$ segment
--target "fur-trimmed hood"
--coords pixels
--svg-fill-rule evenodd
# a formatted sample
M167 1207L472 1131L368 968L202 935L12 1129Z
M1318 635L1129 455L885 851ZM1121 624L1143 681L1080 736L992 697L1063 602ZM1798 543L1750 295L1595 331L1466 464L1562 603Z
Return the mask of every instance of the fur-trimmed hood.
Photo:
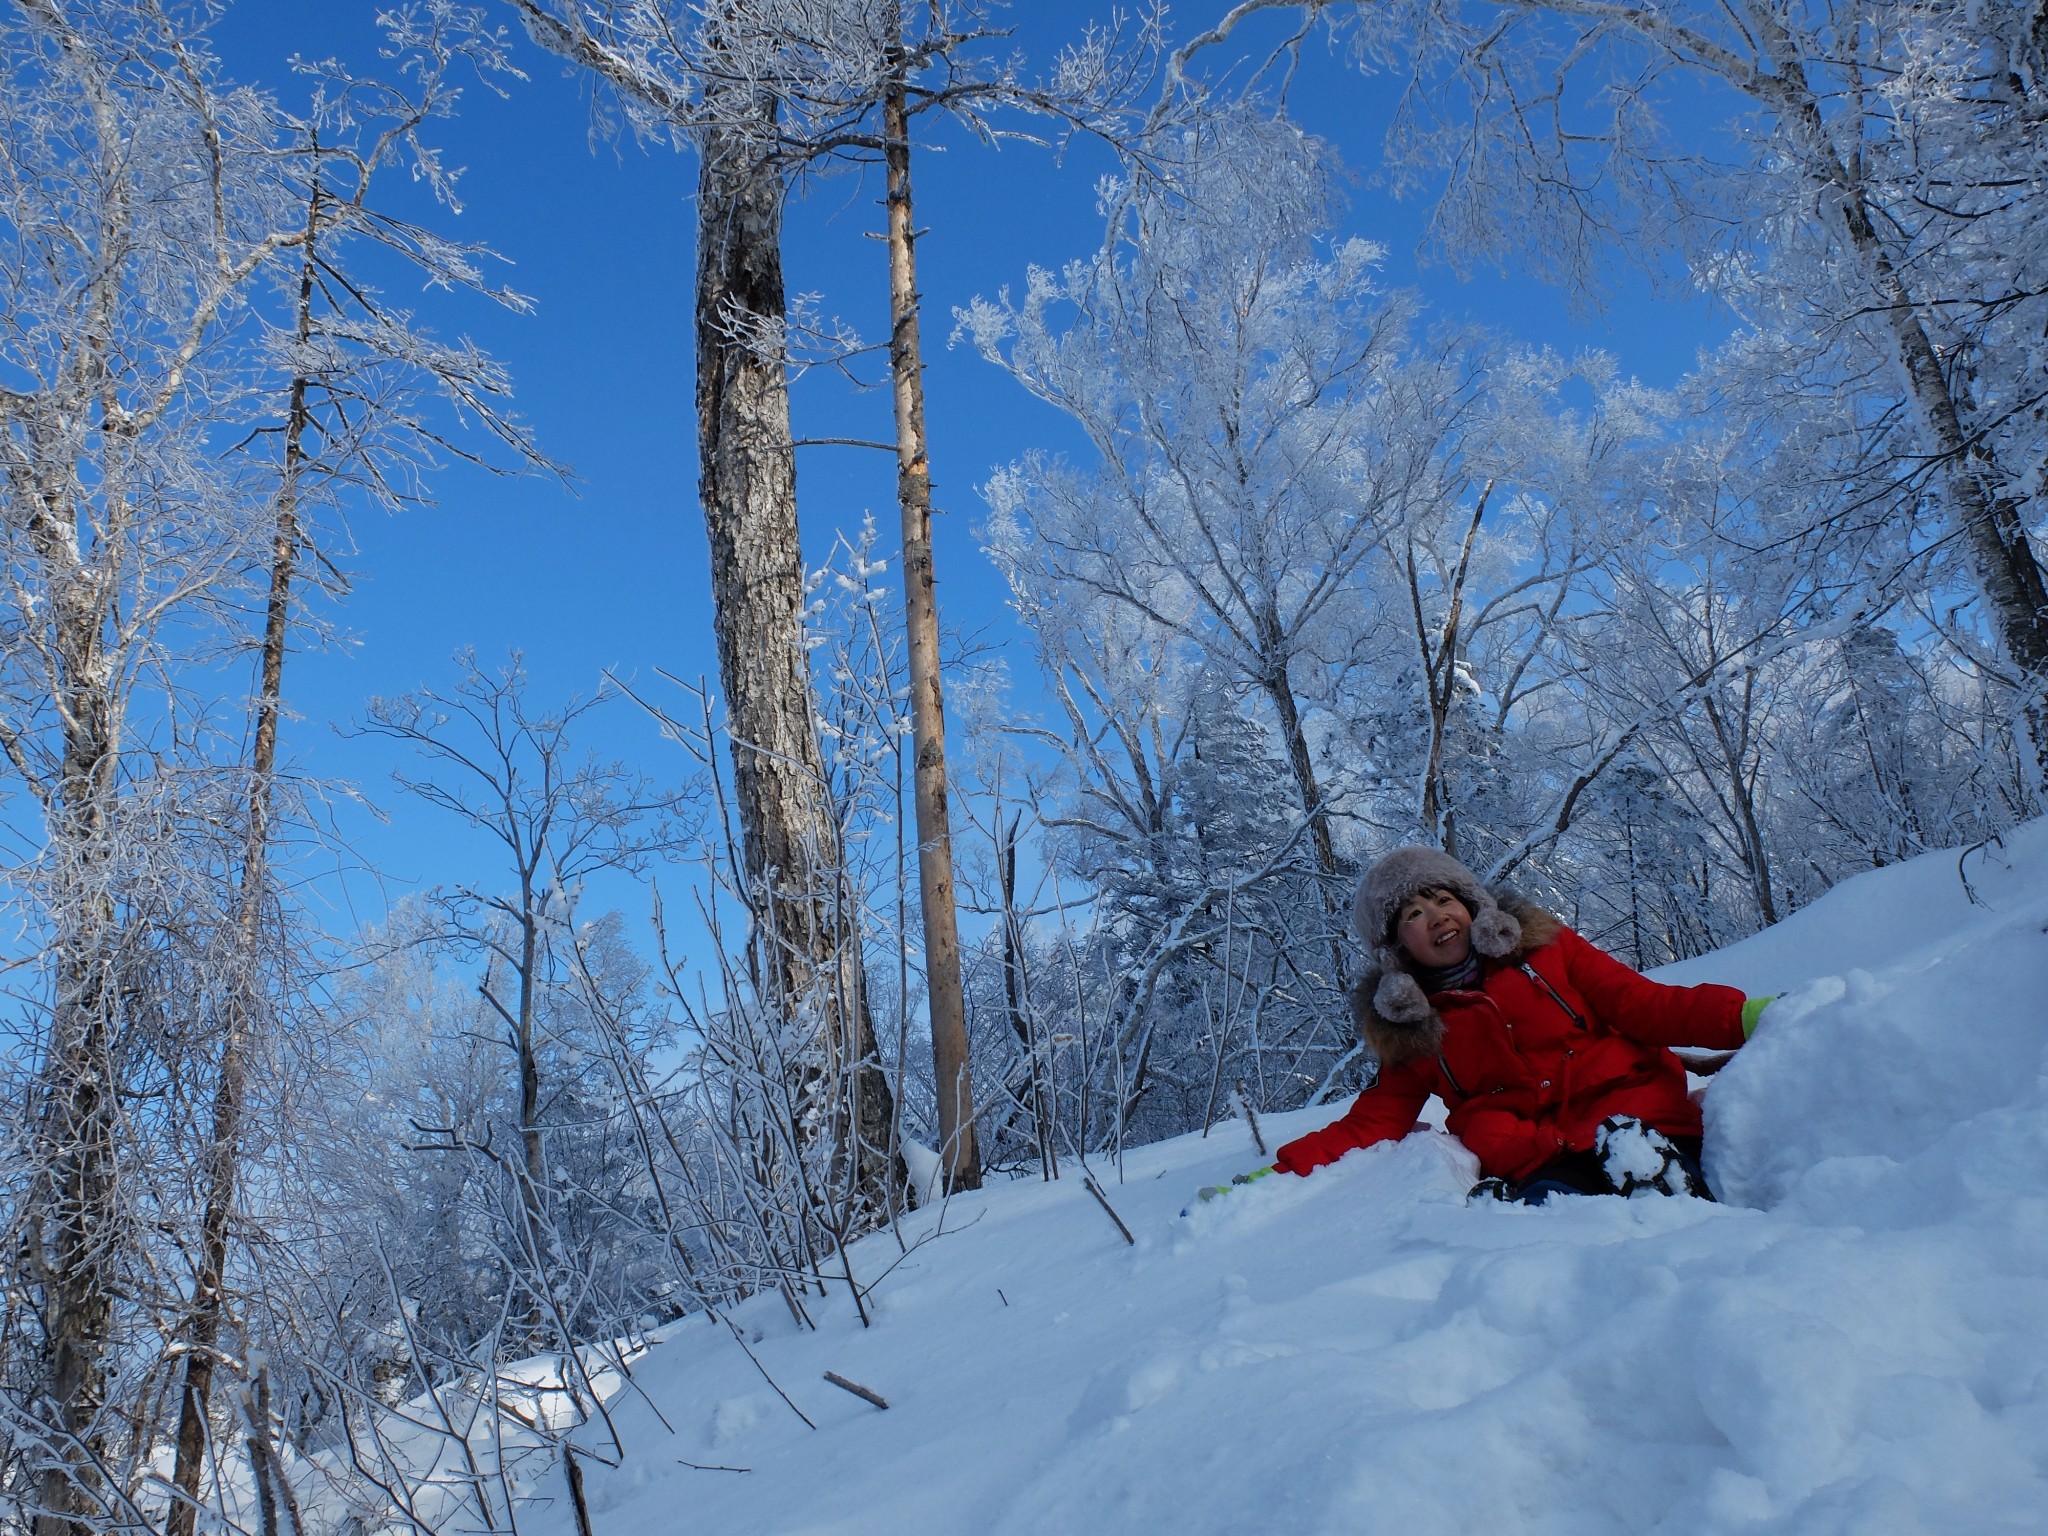
M1372 959L1350 991L1354 1025L1385 1067L1436 1054L1442 1045L1444 1020L1417 982L1408 955L1397 946L1377 946L1371 951ZM1556 938L1564 924L1539 906L1512 896L1498 896L1489 945L1479 947L1482 956L1496 964L1515 965Z

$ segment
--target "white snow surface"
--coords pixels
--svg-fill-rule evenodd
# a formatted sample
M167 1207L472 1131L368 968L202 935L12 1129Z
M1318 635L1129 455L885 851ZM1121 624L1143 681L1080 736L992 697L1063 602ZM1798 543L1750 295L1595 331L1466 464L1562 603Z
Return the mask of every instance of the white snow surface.
M1355 1153L1306 1179L1274 1175L1203 1206L1194 1191L1262 1162L1237 1120L1094 1167L1137 1243L1127 1247L1068 1162L1058 1183L1008 1182L911 1218L852 1250L874 1320L864 1328L841 1284L803 1331L774 1296L738 1310L762 1366L818 1426L801 1424L723 1327L695 1318L666 1330L610 1405L625 1451L617 1470L585 1463L596 1536L870 1533L1559 1533L1931 1533L2048 1532L2048 826L2034 824L1962 861L1951 851L1859 877L1765 934L1662 974L1783 994L1754 1040L1707 1089L1708 1166L1729 1204L1660 1197L1561 1200L1543 1209L1464 1203L1474 1160L1440 1131ZM529 1470L526 1536L569 1536L559 1471ZM1268 1141L1299 1135L1342 1110L1339 1104L1264 1121ZM889 1401L882 1411L822 1380L832 1369Z

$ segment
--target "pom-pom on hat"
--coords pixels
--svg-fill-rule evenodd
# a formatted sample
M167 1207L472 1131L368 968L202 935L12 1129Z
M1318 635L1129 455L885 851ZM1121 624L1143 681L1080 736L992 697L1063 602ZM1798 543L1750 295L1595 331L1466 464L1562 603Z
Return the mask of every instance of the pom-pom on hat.
M1407 1023L1427 1016L1430 1010L1426 996L1409 971L1409 959L1399 945L1394 930L1400 910L1411 897L1424 890L1446 890L1456 896L1472 914L1471 943L1481 955L1498 958L1511 954L1522 940L1518 919L1501 909L1495 897L1467 866L1439 849L1415 845L1394 850L1375 862L1362 878L1352 909L1354 932L1368 949L1379 976L1372 1004L1388 1019Z

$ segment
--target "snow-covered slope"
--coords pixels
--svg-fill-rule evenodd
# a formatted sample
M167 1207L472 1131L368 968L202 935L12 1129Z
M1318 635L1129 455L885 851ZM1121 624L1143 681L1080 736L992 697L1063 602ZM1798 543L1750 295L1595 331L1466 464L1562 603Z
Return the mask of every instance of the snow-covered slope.
M1859 878L1767 934L1671 972L1789 996L1708 1093L1711 1165L1736 1202L1567 1200L1545 1210L1464 1206L1472 1161L1437 1133L1355 1154L1307 1179L1272 1177L1181 1217L1196 1188L1260 1161L1238 1122L1095 1169L1138 1242L1128 1248L1078 1178L1005 1185L906 1221L907 1257L888 1233L855 1248L855 1270L875 1287L871 1328L838 1293L804 1333L773 1297L742 1309L759 1361L818 1427L802 1424L722 1327L687 1321L641 1359L612 1409L627 1446L621 1469L587 1468L596 1536L719 1533L1450 1533L1964 1533L2048 1531L2048 829L2037 825L1967 860L1974 905L1949 853ZM569 1531L557 1475L538 1480L521 1528L533 1536ZM892 1404L883 1412L823 1381L828 1369L868 1385ZM1294 1136L1337 1112L1337 1106L1273 1120L1269 1136Z

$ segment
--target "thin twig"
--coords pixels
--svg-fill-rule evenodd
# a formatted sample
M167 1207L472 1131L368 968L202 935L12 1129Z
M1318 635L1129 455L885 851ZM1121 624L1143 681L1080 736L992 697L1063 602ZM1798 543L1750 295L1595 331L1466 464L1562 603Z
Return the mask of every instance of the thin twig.
M882 1410L887 1410L891 1405L875 1391L829 1370L824 1373L824 1379L848 1392L865 1400Z
M1270 1155L1244 1082L1240 1079L1235 1084L1232 1097L1250 1132L1258 1153L1263 1157Z
M1114 1209L1091 1174L1084 1174L1084 1186L1110 1218L1128 1245L1135 1246L1135 1239L1126 1225Z

